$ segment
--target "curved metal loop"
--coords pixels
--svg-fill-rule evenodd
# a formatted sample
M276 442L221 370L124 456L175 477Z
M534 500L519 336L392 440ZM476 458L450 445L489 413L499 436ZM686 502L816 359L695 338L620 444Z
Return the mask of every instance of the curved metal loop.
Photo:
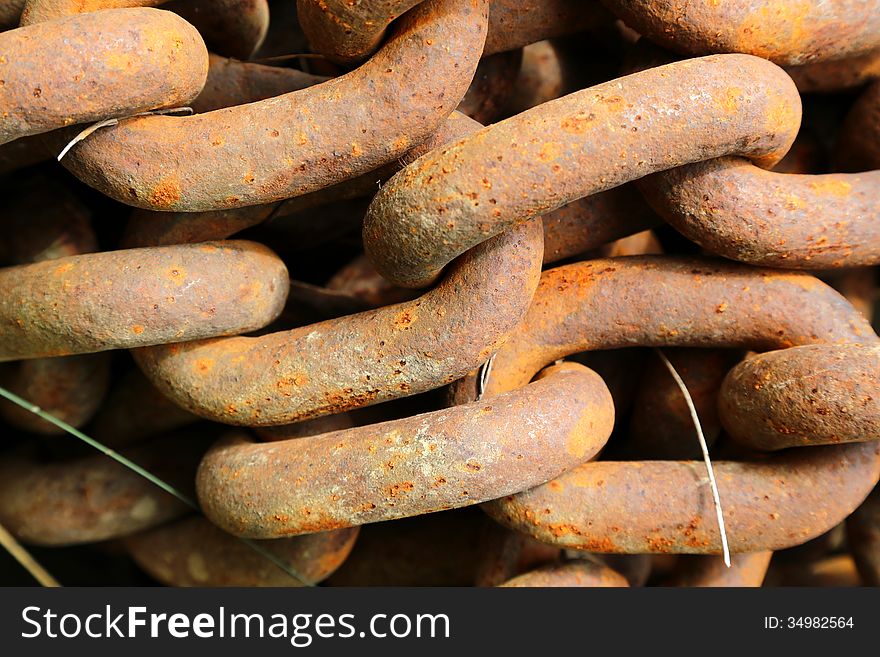
M761 266L813 270L879 264L880 260L880 170L856 174L829 174L823 175L789 174L766 171L741 158L729 157L680 167L642 179L637 184L654 210L684 235L711 252L728 258Z
M748 55L726 55L682 61L649 69L554 100L482 130L456 144L429 153L399 172L378 191L365 218L363 235L366 253L382 275L398 285L416 287L431 283L450 260L476 244L524 220L547 212L574 200L674 166L729 154L748 156L761 166L772 166L787 152L800 124L800 99L790 78L775 65Z
M484 510L501 523L549 543L596 552L717 554L720 550L720 538L704 463L697 461L644 461L623 463L606 461L586 463L542 486L483 505ZM818 447L781 453L765 460L753 462L714 461L713 466L723 502L727 538L731 552L750 552L780 549L798 545L825 532L846 518L864 499L880 478L880 442Z
M289 286L287 271L282 261L266 247L252 242L232 241L105 252L62 258L51 261L0 269L0 289L5 290L0 300L0 361L87 353L243 333L265 327L281 312Z
M71 545L117 538L158 525L183 515L191 509L140 475L103 455L90 456L70 461L43 463L26 454L6 454L0 461L0 522L23 541L41 545ZM191 491L193 474L208 443L191 435L169 435L125 451L126 456L162 479L187 491Z
M216 527L201 516L193 516L126 538L124 544L134 561L149 574L164 584L174 586L290 587L303 585L270 561L241 541ZM308 584L318 583L331 575L345 561L355 544L359 527L262 542L261 547L289 566Z
M256 426L284 424L415 394L446 385L482 364L502 344L526 312L540 274L542 235L539 222L529 222L469 252L452 268L444 281L418 299L286 331L261 336L202 341L137 350L134 355L142 370L163 393L197 415L235 425Z
M576 352L634 346L677 346L751 349L761 351L815 343L875 343L879 340L868 322L836 291L812 276L751 267L708 259L661 256L641 256L592 260L544 271L528 314L495 356L490 378L484 391L487 396L524 386L543 366ZM474 398L474 376L455 384Z
M751 449L764 450L778 450L790 447L880 440L880 349L879 344L841 344L837 345L807 345L757 355L747 359L732 369L725 379L721 389L718 408L721 421L730 437Z
M230 533L253 538L272 538L325 531L472 505L539 484L594 456L602 448L612 429L615 414L609 392L599 376L580 365L568 364L548 368L539 380L525 388L492 399L379 424L269 444L251 444L239 435L214 446L202 461L197 477L198 498L207 518Z
M154 116L131 119L96 133L74 147L63 162L78 178L118 201L146 209L184 211L207 211L273 202L324 188L393 161L432 134L463 98L475 70L485 38L487 0L427 0L403 18L383 48L359 69L314 87L249 104L186 117ZM431 70L431 80L423 78L424 70Z
M199 94L205 83L208 67L208 54L201 37L193 26L171 12L147 8L111 10L28 26L0 33L0 104L4 109L0 127L0 144L30 135L44 133L60 128L157 109L184 106ZM53 66L46 66L46 52L53 52Z
M686 55L739 52L763 57L779 64L794 65L837 59L861 54L880 47L880 2L873 0L727 0L721 2L692 2L688 0L602 0L604 4L630 27L660 45Z

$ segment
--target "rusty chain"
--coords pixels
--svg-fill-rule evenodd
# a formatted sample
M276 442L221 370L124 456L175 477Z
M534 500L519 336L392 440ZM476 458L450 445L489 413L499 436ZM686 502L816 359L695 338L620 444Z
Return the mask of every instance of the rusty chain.
M141 580L183 586L450 584L488 586L745 586L824 582L817 573L828 559L843 559L850 579L880 583L880 340L872 324L880 243L880 4L875 0L693 3L676 0L384 0L375 2L243 0L0 0L0 219L0 386L124 455L198 503L203 516L125 466L59 438L64 430L24 407L0 400L0 421L12 437L0 455L0 523L26 544L93 547L139 568ZM686 385L711 453L733 564L725 568L710 485L683 392L649 348L662 348ZM256 539L272 561L240 539Z

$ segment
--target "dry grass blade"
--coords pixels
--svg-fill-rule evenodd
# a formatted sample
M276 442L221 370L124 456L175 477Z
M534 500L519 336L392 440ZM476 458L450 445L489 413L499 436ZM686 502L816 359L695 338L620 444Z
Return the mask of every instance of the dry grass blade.
M707 445L700 421L692 398L683 380L665 354L659 349L654 349L676 382L684 397L694 424L703 455L711 488L722 545L723 556L725 564L729 569L731 565L730 554L719 493Z
M143 477L155 485L196 511L201 512L200 508L197 502L174 487L125 457L83 433L74 427L59 419L4 388L0 386L0 396L25 409L51 423ZM315 584L301 576L289 565L255 542L247 539L238 538L245 544L253 550L270 561L292 578L305 586L314 586Z
M0 524L0 543L32 576L42 587L61 587L60 583L34 559L26 549Z
M153 115L182 114L192 114L193 110L189 107L181 107L162 110L155 110L139 113L126 117L106 119L95 123L85 128L72 139L62 150L59 154L56 159L60 162L73 146L82 141L101 128L117 125L119 121L128 118L132 118Z

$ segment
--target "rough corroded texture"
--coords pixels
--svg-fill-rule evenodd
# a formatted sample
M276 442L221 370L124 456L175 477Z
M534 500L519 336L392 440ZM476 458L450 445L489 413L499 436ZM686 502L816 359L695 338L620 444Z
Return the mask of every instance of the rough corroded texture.
M313 75L294 69L243 62L210 54L207 80L201 93L189 105L197 114L224 108L263 100L313 86L327 80L325 76Z
M263 542L259 546L272 554L299 575L300 579L295 578L238 539L222 531L203 518L198 516L184 519L168 525L132 536L125 540L126 547L134 560L147 572L162 583L172 586L189 586L283 587L315 584L327 578L344 562L354 545L358 534L358 528L352 528Z
M481 124L489 124L498 119L512 91L518 75L522 57L522 50L515 50L488 56L481 59L470 87L459 105L458 110Z
M662 224L662 220L644 201L638 191L628 184L582 198L542 215L544 231L544 264L551 263L582 254L613 241Z
M880 586L880 488L876 488L864 502L847 520L846 526L848 543L863 583L870 586Z
M657 171L728 154L746 155L762 166L771 166L785 154L800 126L800 99L790 78L775 65L748 55L726 55L682 61L643 71L554 100L489 127L452 145L429 153L399 172L377 192L364 223L365 250L382 275L398 284L416 287L430 283L451 259L476 244L524 220L547 212L578 198L599 192Z
M34 25L0 33L0 105L4 109L0 129L0 143L76 124L129 115L152 109L185 105L198 95L206 80L208 59L204 44L195 28L172 13L148 8L107 10L89 16L76 16L45 24ZM46 52L52 52L52 66L46 66Z
M731 566L727 567L721 557L713 556L680 556L673 572L662 584L666 586L695 587L760 587L764 580L773 552L769 551L731 554Z
M420 0L376 0L355 3L345 0L297 0L299 19L313 49L334 61L347 66L352 66L364 60L378 48L386 29L396 17L418 4ZM595 0L492 0L489 11L489 22L484 54L489 55L522 47L540 40L580 32L609 20L608 12Z
M152 7L162 4L167 0L26 0L21 19L22 25L28 25L42 22L58 20L72 15L117 8Z
M499 586L507 587L628 587L629 585L625 577L608 567L584 560L545 566L511 579Z
M241 59L248 59L258 50L266 36L269 25L269 8L267 0L177 0L168 4L166 8L177 13L196 27L212 51ZM147 0L151 5L153 0Z
M880 345L811 345L760 354L746 360L733 369L725 379L719 399L720 418L728 434L739 442L753 449L776 450L790 447L880 440Z
M781 64L802 64L856 55L880 47L880 3L876 0L734 0L708 1L671 0L601 0L630 27L658 44L684 54L697 55L724 52L741 52L756 55Z
M858 87L872 80L880 77L880 48L858 56L786 68L786 72L790 75L801 93L827 93L838 92Z
M841 170L850 171L863 171L880 169L880 81L876 81L865 90L853 105L840 129L837 146L836 163Z
M208 518L225 530L240 536L269 538L317 532L468 506L537 485L592 457L601 449L613 428L614 414L610 394L599 376L576 363L549 367L542 378L527 387L492 399L374 425L270 444L251 444L239 437L215 446L202 461L197 477L198 498Z
M53 179L35 174L20 183L15 194L0 211L0 224L5 227L5 242L0 245L0 260L6 264L19 264L44 261L95 251L98 247L89 212L64 185ZM110 361L106 354L89 354L60 358L42 358L0 366L0 384L34 405L75 427L81 427L93 416L102 402L109 382ZM30 432L48 435L64 434L62 429L11 402L3 400L0 404L0 416L12 425Z
M406 15L384 47L361 68L317 86L254 103L186 117L154 116L132 119L98 132L74 147L63 163L87 184L124 203L155 210L204 211L266 203L310 192L370 171L397 158L432 134L461 100L473 76L485 37L487 0L428 0Z
M538 280L542 250L541 224L531 221L464 255L442 283L416 300L283 332L260 336L196 342L135 351L139 364L156 386L180 405L204 417L245 426L283 424L421 392L450 383L485 362L524 316Z
M526 46L522 51L522 61L519 73L505 109L511 115L516 114L565 95L567 84L565 77L565 67L561 53L551 41L544 40Z
M377 50L388 26L398 17L423 0L373 0L355 3L348 0L297 0L297 13L301 28L306 35L313 50L324 55L334 62L348 66L357 65Z
M5 292L0 299L0 361L102 351L241 333L264 327L281 312L288 290L287 271L282 261L268 249L256 243L239 241L106 252L0 269L0 288Z
M740 158L719 158L666 171L639 181L638 185L655 211L691 240L710 251L728 258L758 265L802 269L837 268L880 263L880 170L857 174L799 175L765 171Z
M155 526L184 514L187 509L185 505L138 474L102 454L71 461L44 464L26 456L6 454L0 463L0 522L24 542L46 545L66 545L99 541L122 536ZM206 443L188 435L162 438L124 452L129 459L171 484L190 492L192 478Z
M490 7L488 32L484 51L486 55L518 48L546 39L579 33L603 24L609 24L614 18L595 0L493 0Z
M453 112L427 140L411 149L397 160L381 167L322 189L277 203L250 206L241 208L194 213L188 212L153 212L146 210L134 210L122 243L127 247L150 246L197 242L213 239L223 239L264 221L271 216L280 220L324 204L373 194L381 183L409 162L437 147L472 133L483 126L459 112ZM251 102L248 96L239 97L240 102Z
M693 420L681 389L659 357L653 355L648 361L636 394L630 419L628 440L623 447L627 456L644 459L700 459L702 455ZM736 351L711 349L666 349L664 353L682 378L695 406L706 442L711 446L721 430L717 409L718 393L725 376L738 357Z
M744 348L764 351L811 343L852 342L875 343L879 340L865 319L838 293L812 276L737 265L709 259L656 256L645 256L587 261L545 271L527 316L496 354L485 393L493 394L523 386L545 365L567 355L581 351L638 346L674 346Z
M597 552L720 554L721 544L712 496L704 464L700 461L589 462L542 486L482 506L497 521L549 543ZM792 450L758 462L715 461L713 465L723 506L727 537L732 552L750 552L788 548L816 537L842 521L862 502L880 477L880 442Z

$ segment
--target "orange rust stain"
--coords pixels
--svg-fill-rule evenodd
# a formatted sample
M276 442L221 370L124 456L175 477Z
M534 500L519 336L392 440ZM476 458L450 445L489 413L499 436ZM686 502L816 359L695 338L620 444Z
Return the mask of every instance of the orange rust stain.
M201 373L206 373L211 371L215 363L214 359L204 358L202 359L197 359L194 363L194 367Z
M583 113L578 113L563 120L560 126L563 131L573 134L583 134L591 125L595 120L595 114L591 113L587 114Z
M828 180L815 181L810 183L810 188L818 194L823 195L831 195L841 197L849 195L852 189L852 185L846 181L835 179L826 179Z
M144 326L140 325L133 325L131 329L133 333L138 334L138 335L143 333L144 331Z
M70 262L66 262L56 267L54 271L54 275L58 276L65 273L74 267L74 264Z
M726 89L722 98L717 100L726 113L731 114L736 113L738 110L739 102L742 96L742 89L738 87L730 87Z
M154 205L158 207L167 207L172 205L181 199L181 189L179 181L175 176L170 176L161 180L149 195L149 201Z
M538 159L543 162L551 162L558 158L562 153L563 149L562 144L555 142L545 143L538 154Z
M413 312L409 310L405 310L399 313L398 313L394 320L394 328L401 330L409 328L417 319L417 315Z

